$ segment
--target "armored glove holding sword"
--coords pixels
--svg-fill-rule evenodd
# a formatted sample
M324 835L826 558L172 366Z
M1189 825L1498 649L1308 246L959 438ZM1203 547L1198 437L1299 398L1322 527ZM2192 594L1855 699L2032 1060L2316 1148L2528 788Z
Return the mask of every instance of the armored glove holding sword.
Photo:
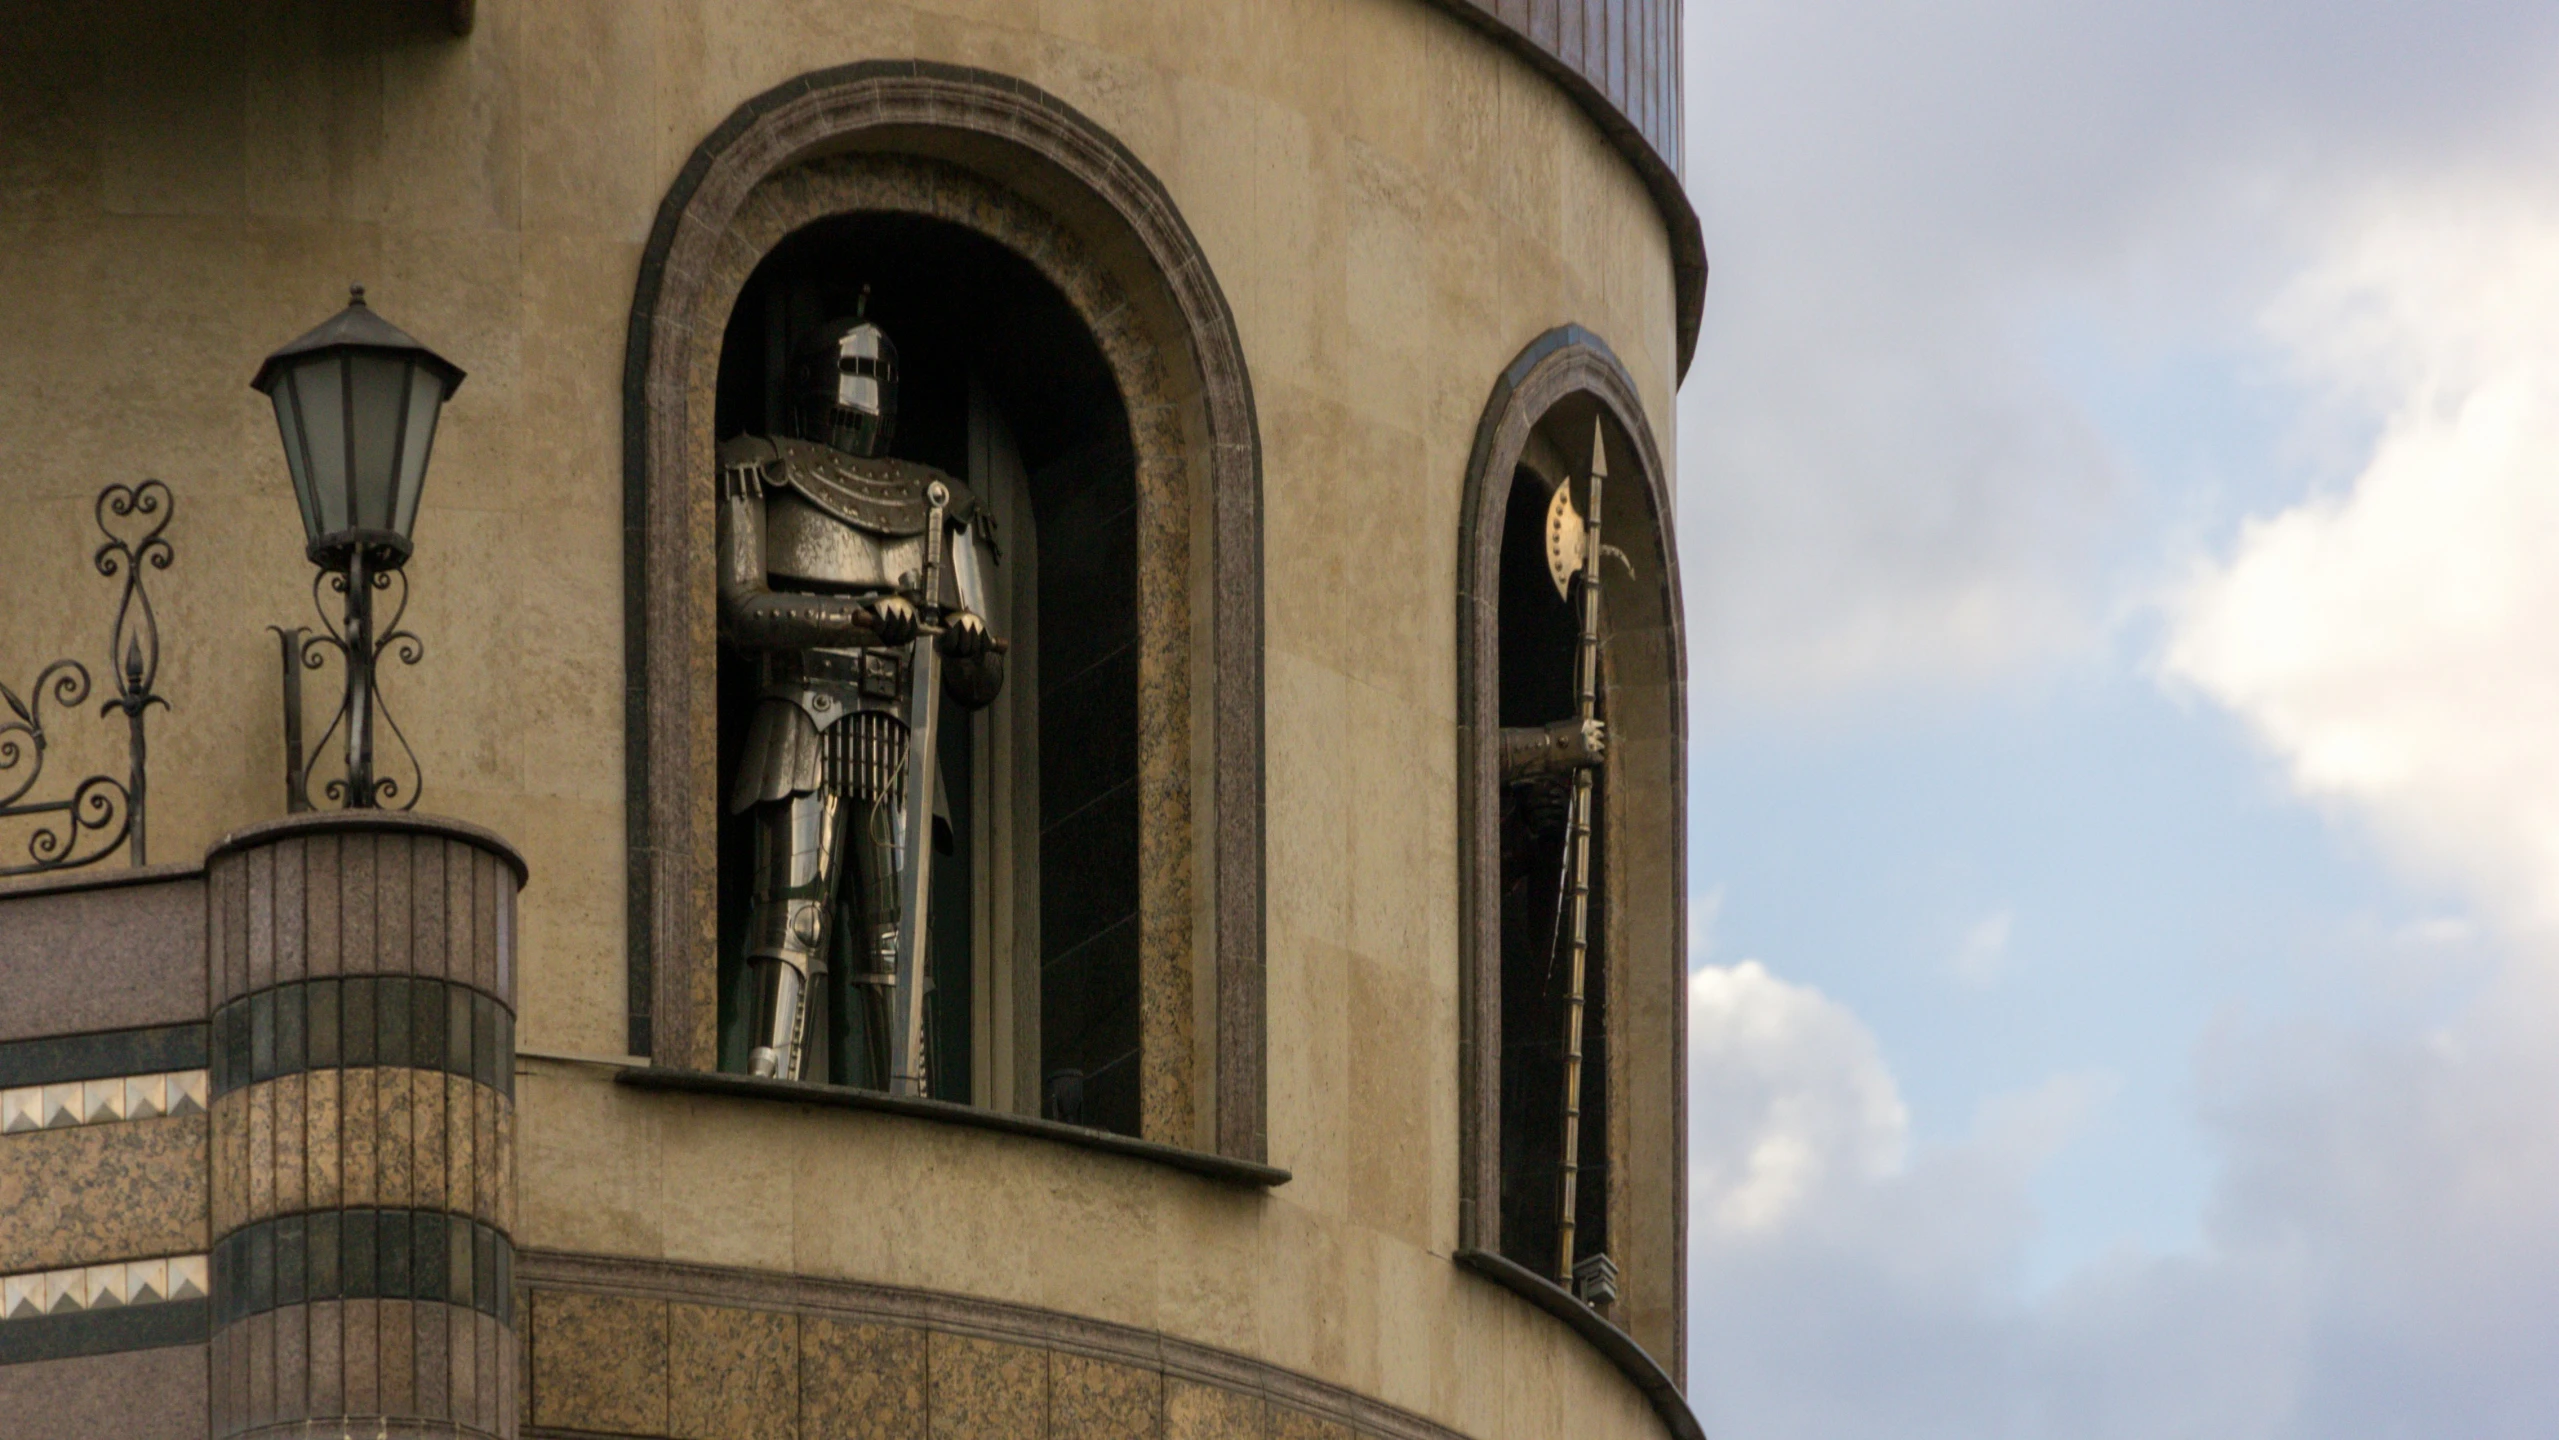
M897 414L898 352L883 329L860 314L823 325L793 352L787 435L733 438L718 449L719 618L724 639L757 658L759 697L727 802L732 813L752 813L757 857L745 952L751 982L750 1069L755 1075L799 1078L810 987L834 950L865 1025L870 1075L901 1095L929 1093L923 1017L940 697L974 711L993 701L1003 685L1002 645L983 625L980 545L988 527L963 484L932 467L885 457Z

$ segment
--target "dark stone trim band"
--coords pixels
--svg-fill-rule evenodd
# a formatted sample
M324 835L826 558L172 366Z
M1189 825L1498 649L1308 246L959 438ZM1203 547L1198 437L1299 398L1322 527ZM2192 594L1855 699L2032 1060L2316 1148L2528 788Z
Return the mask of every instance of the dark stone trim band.
M272 1217L241 1228L217 1243L210 1256L215 1323L222 1327L273 1309L319 1301L373 1299L439 1302L491 1315L504 1325L514 1324L514 1251L508 1235L468 1217L440 1211L404 1209L349 1209Z
M369 975L295 981L261 990L221 1006L212 1020L209 1091L216 1098L253 1083L310 1070L378 1066L440 1070L470 1078L512 1099L514 1092L514 1016L507 1006L478 988L430 976Z
M1158 1143L1105 1131L944 1101L898 1097L880 1092L731 1074L633 1066L620 1070L615 1077L619 1084L643 1090L701 1094L879 1112L1040 1139L1154 1163L1226 1183L1263 1189L1288 1183L1293 1177L1287 1170L1260 1163Z
M207 1025L194 1023L53 1037L0 1044L0 1089L206 1068L207 1062Z
M0 1323L0 1366L204 1343L210 1332L210 1301L201 1298L21 1319Z
M1706 1440L1705 1433L1676 1384L1640 1343L1562 1288L1498 1253L1475 1249L1459 1249L1452 1257L1460 1266L1493 1281L1558 1318L1583 1337L1644 1393L1658 1415L1678 1440Z

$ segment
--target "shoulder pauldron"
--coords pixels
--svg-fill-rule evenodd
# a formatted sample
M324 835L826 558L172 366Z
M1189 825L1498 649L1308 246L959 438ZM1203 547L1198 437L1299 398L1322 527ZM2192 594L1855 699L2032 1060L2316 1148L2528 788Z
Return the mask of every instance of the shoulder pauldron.
M790 489L827 514L870 533L892 537L915 535L924 531L930 510L924 497L925 481L936 473L927 467L889 459L865 459L843 455L817 445L786 440L779 444L780 462L765 473L768 487Z

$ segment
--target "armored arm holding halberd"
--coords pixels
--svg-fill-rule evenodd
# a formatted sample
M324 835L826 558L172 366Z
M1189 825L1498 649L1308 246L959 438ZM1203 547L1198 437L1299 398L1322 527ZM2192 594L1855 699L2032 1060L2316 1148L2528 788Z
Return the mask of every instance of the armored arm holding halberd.
M1606 722L1587 704L1579 715L1540 726L1504 727L1500 733L1500 773L1504 786L1553 777L1569 777L1577 771L1598 769L1604 761L1607 742ZM1550 497L1544 524L1544 549L1550 575L1560 600L1571 600L1573 588L1596 549L1592 526L1573 507L1569 485L1558 483ZM1595 447L1594 469L1603 474Z
M756 817L756 875L744 946L753 997L749 1066L757 1075L799 1076L811 982L837 964L839 1067L850 1082L880 1087L922 1065L892 1063L899 1025L887 993L922 984L902 935L901 883L928 863L910 833L933 809L931 743L910 747L919 678L965 709L989 704L1003 685L1002 647L981 621L980 522L966 487L938 470L883 454L894 426L898 383L895 348L879 326L859 316L826 325L799 346L791 372L791 434L735 437L719 448L719 616L724 639L755 658L759 698L729 791L729 809Z

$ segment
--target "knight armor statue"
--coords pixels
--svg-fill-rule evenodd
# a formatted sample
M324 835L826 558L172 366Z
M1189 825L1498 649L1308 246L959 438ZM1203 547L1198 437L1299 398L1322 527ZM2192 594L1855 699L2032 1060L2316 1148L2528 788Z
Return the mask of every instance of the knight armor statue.
M844 967L829 990L847 1010L835 1028L853 1052L838 1061L854 1083L924 1094L922 912L933 802L936 691L971 711L992 702L1003 684L1002 646L982 623L981 545L990 542L973 497L959 481L931 467L886 457L898 413L897 349L879 326L860 315L824 325L792 352L785 435L735 437L718 448L718 616L725 641L755 659L759 693L727 801L732 813L752 815L756 863L743 952L750 979L749 1068L755 1075L800 1078L810 994L831 965Z

